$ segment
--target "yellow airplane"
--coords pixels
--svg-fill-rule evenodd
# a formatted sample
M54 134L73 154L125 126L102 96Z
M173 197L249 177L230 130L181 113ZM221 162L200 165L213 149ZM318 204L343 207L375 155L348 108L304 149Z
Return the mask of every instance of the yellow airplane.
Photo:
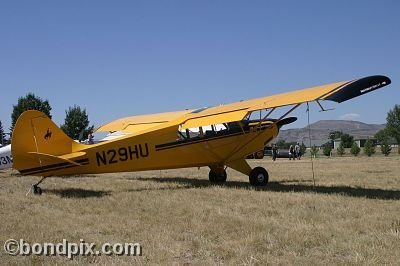
M71 139L45 115L39 111L31 110L24 112L17 120L12 137L12 154L15 168L23 175L35 175L43 178L31 187L35 194L41 194L40 184L46 177L57 176L166 169L209 166L209 178L210 182L224 183L227 177L226 166L249 176L250 185L265 186L268 182L268 172L262 167L251 168L245 159L248 155L261 150L278 135L280 127L297 119L292 117L287 117L291 112L303 104L315 101L324 110L320 102L324 100L334 101L339 103L378 89L391 83L390 78L383 76L370 76L364 78L341 82L254 99L242 101L230 104L198 109L121 118L101 126L96 132L122 132L119 136L93 144L81 144ZM277 109L286 108L283 114L273 117Z

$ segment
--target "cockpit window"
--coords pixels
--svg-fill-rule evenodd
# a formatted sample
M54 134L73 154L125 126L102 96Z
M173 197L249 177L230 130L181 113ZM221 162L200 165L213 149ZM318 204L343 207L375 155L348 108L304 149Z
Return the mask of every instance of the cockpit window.
M179 128L178 133L178 139L182 140L189 139L206 137L210 137L216 135L221 134L227 131L229 126L226 124L217 124L213 125L209 125L203 126L196 128L183 129L181 125Z

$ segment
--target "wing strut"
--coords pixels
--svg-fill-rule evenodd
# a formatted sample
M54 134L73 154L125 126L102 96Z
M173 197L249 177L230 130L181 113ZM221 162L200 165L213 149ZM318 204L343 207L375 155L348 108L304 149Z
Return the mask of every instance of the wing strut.
M297 104L284 114L277 120L279 121L283 119L283 118L287 116L287 115L293 111L301 105L301 103Z
M317 103L321 109L320 112L324 112L334 110L334 108L326 109L324 108L318 100L316 100Z

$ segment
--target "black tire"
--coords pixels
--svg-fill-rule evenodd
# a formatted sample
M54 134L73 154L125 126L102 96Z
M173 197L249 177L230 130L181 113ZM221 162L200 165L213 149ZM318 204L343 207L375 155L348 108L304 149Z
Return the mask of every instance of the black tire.
M265 186L268 184L269 178L268 172L262 167L255 167L251 172L249 176L249 181L251 185L256 186Z
M211 170L210 169L209 176L209 181L213 183L222 183L226 182L227 178L227 175L226 170L221 171L223 172L219 172Z
M42 195L42 189L39 187L35 185L34 187L33 185L33 194L38 195Z

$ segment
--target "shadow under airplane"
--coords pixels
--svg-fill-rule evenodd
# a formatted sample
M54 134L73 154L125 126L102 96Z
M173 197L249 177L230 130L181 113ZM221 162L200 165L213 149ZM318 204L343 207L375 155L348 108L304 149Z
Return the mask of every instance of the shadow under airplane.
M231 188L240 188L253 189L257 191L289 192L299 193L300 192L306 192L322 194L337 194L345 196L354 197L373 199L394 200L400 200L400 190L389 190L373 188L354 187L346 186L329 186L301 184L292 184L295 182L312 182L312 180L294 180L292 181L286 180L281 182L275 181L269 182L266 187L257 187L255 188L246 182L236 181L228 181L220 186ZM135 178L129 178L141 181L150 181L164 183L178 183L184 185L184 187L179 187L178 189L209 187L214 186L219 184L211 183L207 180L181 177L151 177L153 178L145 177L137 177ZM151 188L137 189L134 191L151 190ZM158 188L155 190L164 189L166 188ZM171 190L175 188L167 188Z
M98 198L110 195L111 193L110 191L92 190L83 189L77 188L67 188L65 189L49 189L43 190L47 193L54 194L63 198L89 198L93 197Z

